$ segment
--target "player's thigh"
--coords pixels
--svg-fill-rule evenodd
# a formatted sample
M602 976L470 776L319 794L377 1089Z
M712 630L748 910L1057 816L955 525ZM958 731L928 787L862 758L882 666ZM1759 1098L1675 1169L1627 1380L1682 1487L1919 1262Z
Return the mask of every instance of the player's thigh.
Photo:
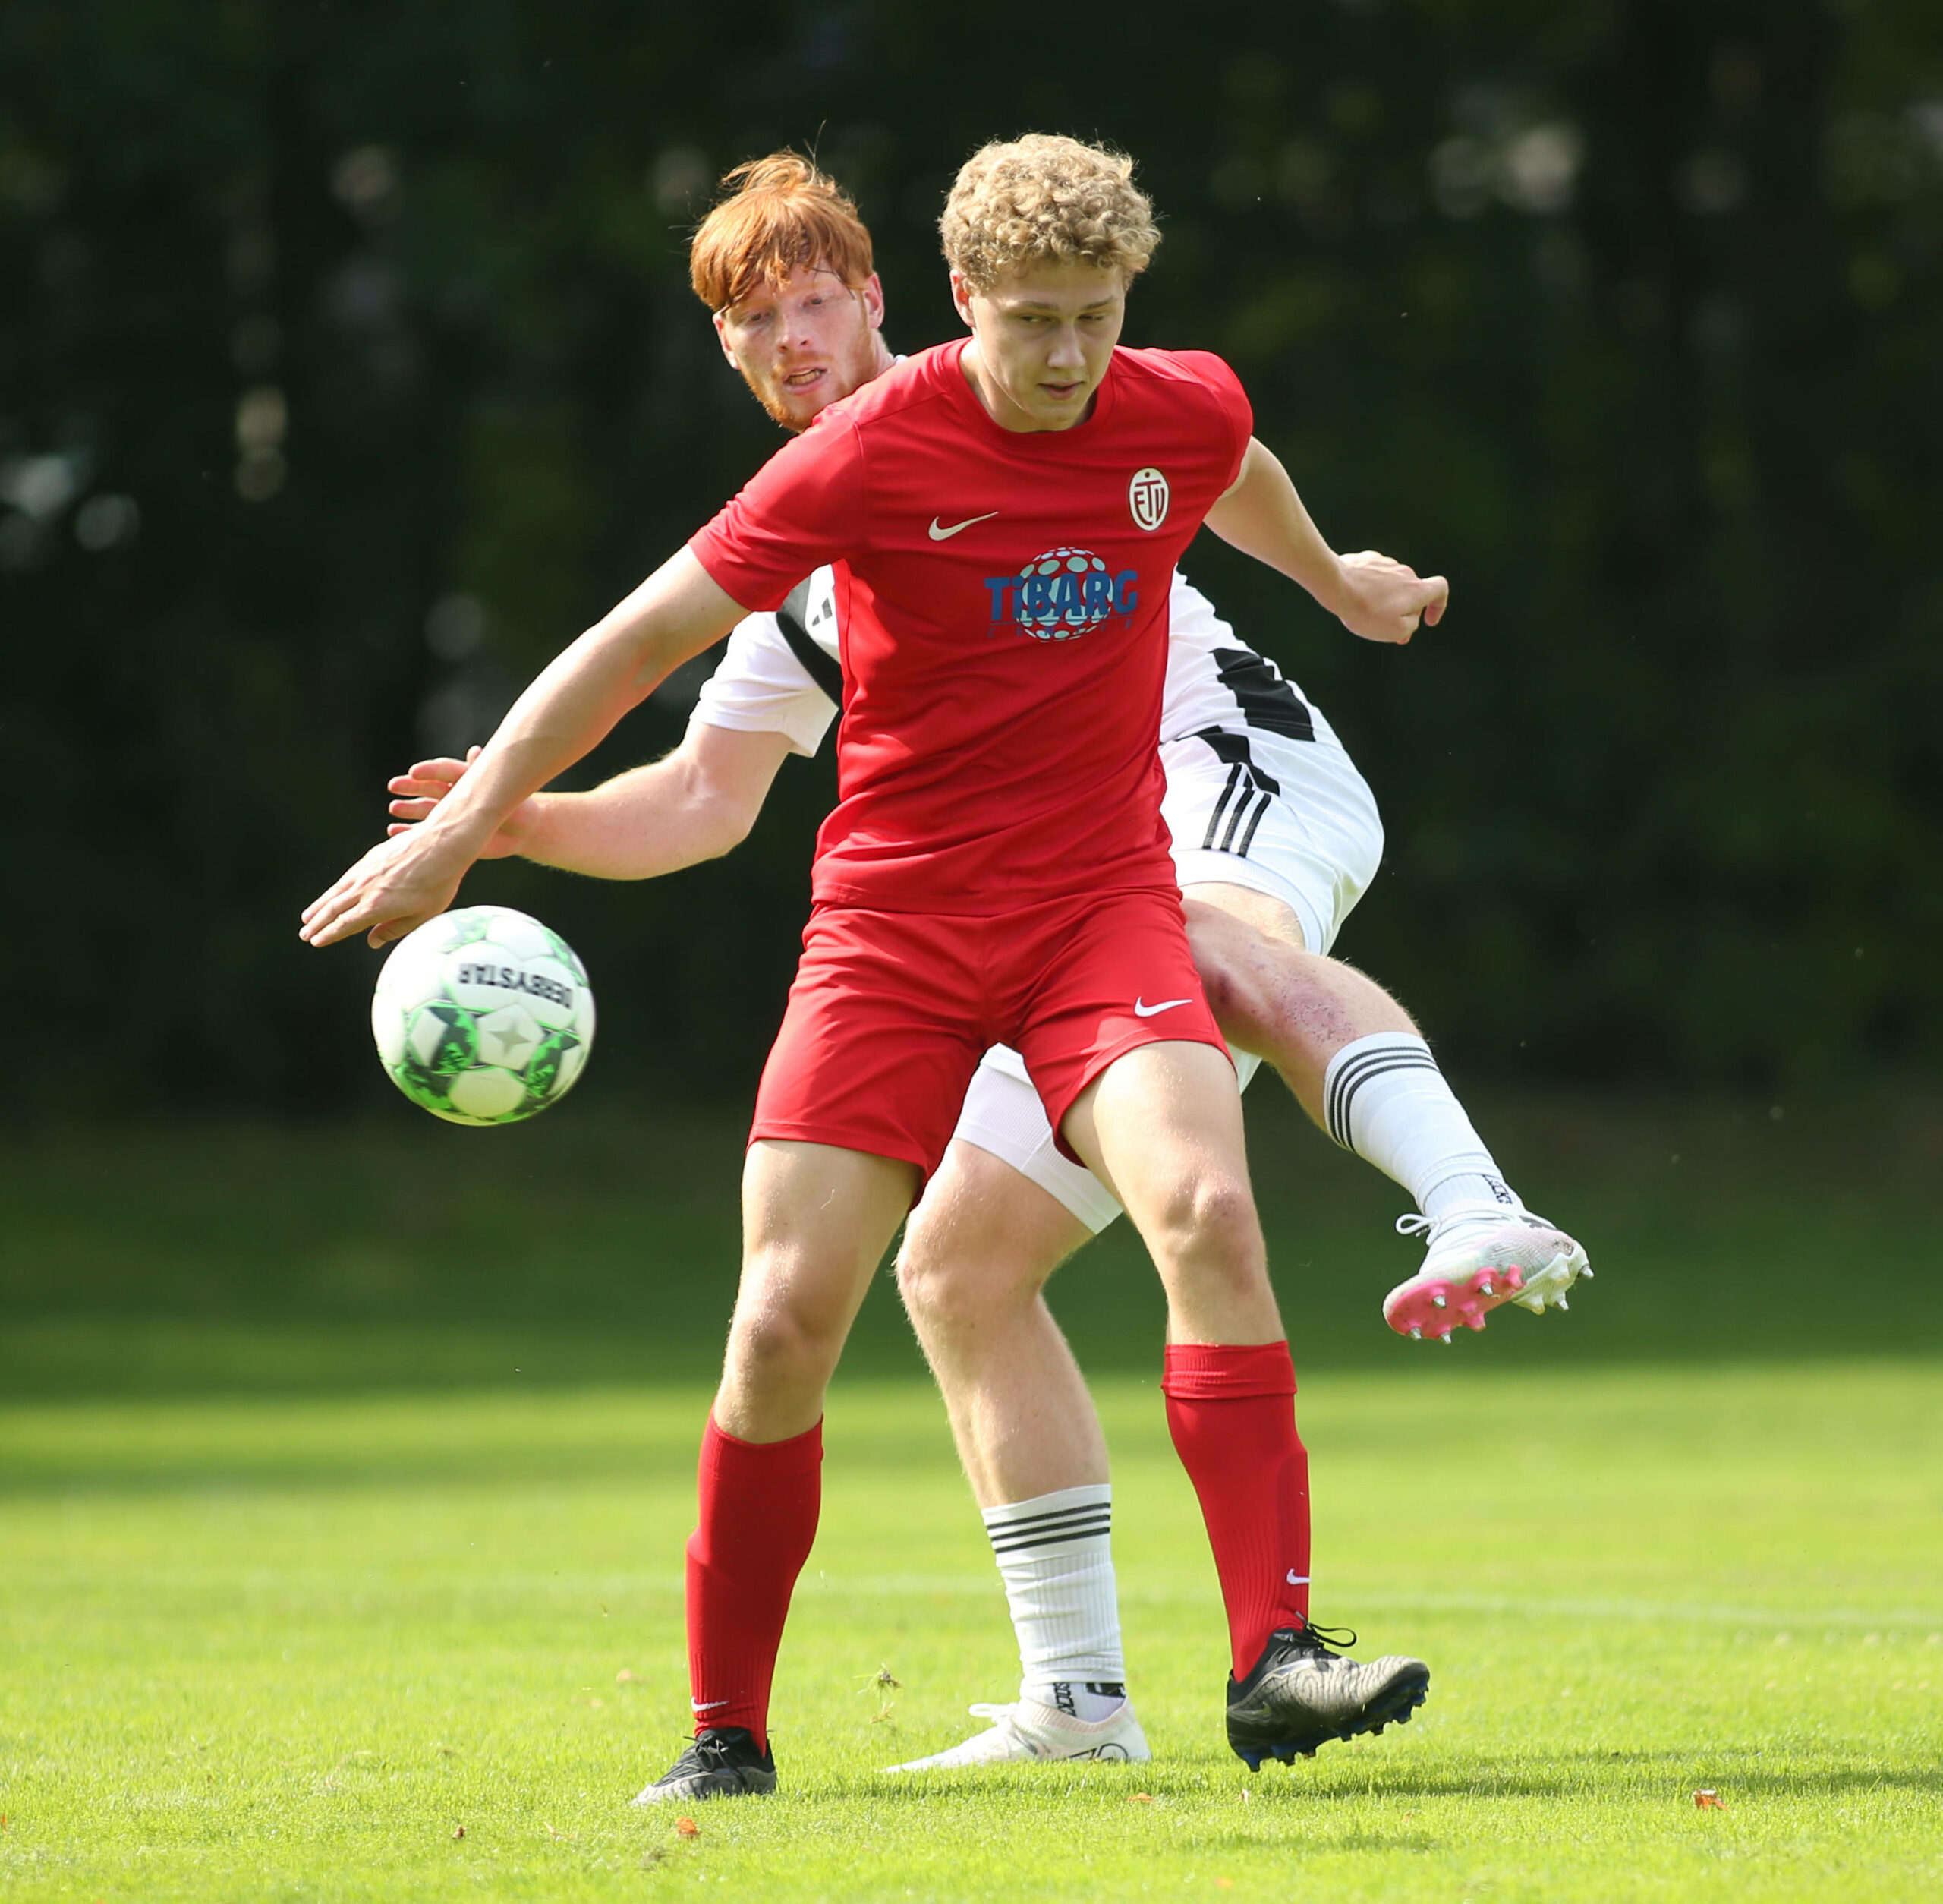
M800 1344L842 1339L917 1189L918 1171L907 1161L808 1142L758 1140L748 1148L743 1179L744 1260L732 1332L740 1337L786 1338Z
M1071 1214L1088 1234L1097 1234L1122 1215L1120 1206L1091 1173L1058 1149L1042 1099L1018 1052L1001 1045L985 1052L966 1091L953 1139L986 1153L1022 1177ZM1075 1236L1069 1248L1084 1239Z
M1260 890L1227 882L1198 882L1182 887L1183 907L1191 948L1194 950L1198 966L1201 964L1201 936L1211 927L1216 932L1242 928L1302 950L1306 948L1306 939L1300 917L1286 902Z
M1196 1239L1256 1255L1261 1244L1249 1181L1239 1095L1232 1064L1221 1050L1207 1044L1176 1041L1143 1045L1116 1058L1081 1094L1063 1123L1070 1146L1114 1190L1150 1246L1183 1247Z
M1009 1310L1034 1297L1056 1268L1095 1233L1066 1202L979 1143L960 1136L953 1143L909 1221L898 1260L899 1285L915 1323L928 1341L936 1332L975 1326L980 1317ZM1054 1151L1047 1130L1042 1153L1064 1172L1082 1177L1097 1200L1110 1203L1095 1180Z

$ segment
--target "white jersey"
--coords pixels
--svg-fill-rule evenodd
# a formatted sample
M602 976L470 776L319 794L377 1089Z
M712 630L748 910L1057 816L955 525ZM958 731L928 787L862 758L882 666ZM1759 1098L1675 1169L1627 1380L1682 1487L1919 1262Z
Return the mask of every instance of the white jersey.
M815 571L778 612L751 614L734 628L716 672L702 687L693 717L704 724L738 730L780 733L795 753L816 753L838 711L841 692L840 647L833 572L827 566ZM1340 748L1340 742L1320 713L1270 660L1244 645L1204 595L1176 570L1170 591L1168 657L1159 743L1220 731L1245 738L1251 729Z

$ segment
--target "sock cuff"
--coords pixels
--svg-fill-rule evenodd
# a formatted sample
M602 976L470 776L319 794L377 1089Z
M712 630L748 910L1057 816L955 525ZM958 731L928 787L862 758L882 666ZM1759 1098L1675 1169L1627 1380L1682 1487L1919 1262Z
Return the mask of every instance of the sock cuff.
M1071 1550L1088 1543L1098 1543L1103 1551L1110 1532L1110 1485L1092 1484L1062 1490L982 1511L983 1518L996 1555L1003 1564L1007 1554L1035 1553L1052 1547Z
M1162 1391L1168 1398L1186 1400L1212 1400L1294 1395L1296 1384L1289 1344L1285 1340L1259 1345L1190 1344L1170 1344L1166 1347Z
M1437 1073L1438 1067L1425 1039L1412 1034L1383 1032L1351 1041L1333 1055L1326 1070L1324 1086L1324 1124L1329 1136L1343 1148L1353 1150L1352 1111L1357 1094L1364 1085L1376 1077L1400 1071L1425 1070Z
M721 1430L710 1415L706 1427L701 1450L700 1466L703 1473L754 1474L759 1473L769 1477L813 1474L819 1469L823 1458L822 1420L798 1436L770 1444L744 1442Z
M1110 1509L1112 1489L1110 1483L1081 1485L982 1509L981 1515L988 1531L1015 1524L1020 1521L1072 1509Z

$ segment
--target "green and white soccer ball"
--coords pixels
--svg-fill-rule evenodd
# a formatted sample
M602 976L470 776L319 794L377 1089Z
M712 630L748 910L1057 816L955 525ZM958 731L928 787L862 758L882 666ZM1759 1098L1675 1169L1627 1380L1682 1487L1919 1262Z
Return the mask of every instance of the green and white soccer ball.
M381 969L372 1005L373 1032L382 1063L400 1090L439 1117L471 1126L506 1124L529 1117L565 1094L581 1073L594 1036L596 1008L583 963L561 938L528 915L505 906L482 905L452 910L430 920L398 942Z

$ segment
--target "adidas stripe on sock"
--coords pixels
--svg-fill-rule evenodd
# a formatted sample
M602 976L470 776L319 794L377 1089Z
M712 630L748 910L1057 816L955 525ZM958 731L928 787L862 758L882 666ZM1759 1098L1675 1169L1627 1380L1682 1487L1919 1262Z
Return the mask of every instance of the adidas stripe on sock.
M1326 1070L1324 1089L1326 1127L1331 1138L1384 1171L1408 1190L1422 1213L1434 1218L1461 1203L1498 1203L1516 1209L1516 1199L1421 1036L1386 1032L1354 1040L1336 1053Z
M1105 1717L1125 1699L1125 1670L1110 1543L1110 1484L1073 1487L986 1509L982 1515L1005 1588L1019 1650L1022 1699L1031 1699L1089 1722Z

